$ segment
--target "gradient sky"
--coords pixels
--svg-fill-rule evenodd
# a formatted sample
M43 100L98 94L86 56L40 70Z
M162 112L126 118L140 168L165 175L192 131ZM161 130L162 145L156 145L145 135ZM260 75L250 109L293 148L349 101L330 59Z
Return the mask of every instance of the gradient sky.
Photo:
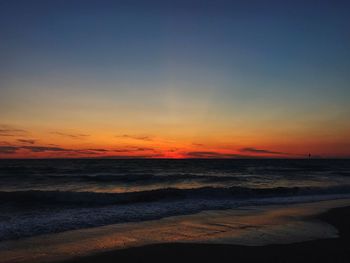
M139 157L214 158L258 156L281 157L304 157L308 154L324 157L350 157L350 1L202 1L74 1L34 1L0 0L0 158L135 156Z

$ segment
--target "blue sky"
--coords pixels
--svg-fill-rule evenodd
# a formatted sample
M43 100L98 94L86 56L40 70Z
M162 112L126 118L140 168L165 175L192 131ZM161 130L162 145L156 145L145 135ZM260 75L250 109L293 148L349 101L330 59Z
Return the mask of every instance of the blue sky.
M107 129L110 122L120 122L120 129L150 131L147 127L154 119L162 123L161 131L167 133L165 128L173 126L165 120L173 120L179 125L185 125L201 118L211 122L221 131L231 129L226 123L238 123L234 127L244 126L242 133L259 131L262 123L274 121L280 127L299 127L294 133L312 137L316 131L333 135L347 143L348 138L343 135L348 131L347 120L349 114L350 82L350 2L344 1L5 1L0 2L0 116L6 125L39 127L50 120L52 127L70 126L78 121L86 130L97 123ZM81 120L88 116L91 120L90 124ZM198 128L210 133L201 123ZM106 116L105 124L101 123L101 116ZM330 126L337 127L336 131L329 131ZM313 126L310 131L305 122ZM134 111L139 108L140 112L135 115ZM275 134L271 128L270 138ZM133 123L141 123L139 128ZM130 120L123 123L123 118Z

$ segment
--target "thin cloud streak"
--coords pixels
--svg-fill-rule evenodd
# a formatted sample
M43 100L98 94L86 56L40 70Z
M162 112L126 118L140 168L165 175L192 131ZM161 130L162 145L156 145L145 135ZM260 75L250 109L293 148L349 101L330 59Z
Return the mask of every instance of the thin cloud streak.
M7 125L0 125L0 136L7 136L11 137L14 136L18 136L26 134L27 132L26 130L14 128Z
M16 152L18 149L18 147L14 146L0 146L0 153L3 154L12 154L16 153Z
M104 149L87 149L88 151L99 152L108 152L108 150Z
M160 154L152 154L148 155L118 155L100 156L95 158L106 159L146 159L157 158L161 158L164 156Z
M74 139L82 139L89 136L88 134L73 134L69 133L57 132L51 132L51 134L60 135L58 136L66 137Z
M191 151L193 152L188 152L185 154L187 158L203 158L216 159L220 159L237 158L249 158L249 156L237 154L223 153L211 151Z
M29 145L0 145L0 154L13 154L18 152L16 151L24 150L29 151L33 153L38 153L53 152L60 153L68 155L92 155L94 156L99 155L103 156L103 154L120 153L126 153L135 154L138 152L153 152L152 154L146 155L142 155L142 156L151 158L156 156L154 148L138 147L132 147L124 149L107 149L99 148L77 149L72 149L55 146L30 145ZM122 156L126 156L131 158L132 155L120 155ZM135 155L135 158L140 158L140 156Z
M240 149L241 152L245 152L257 154L266 154L283 155L290 155L289 153L274 151L263 149L259 149L252 147L248 147Z
M118 135L114 137L121 138L127 138L137 140L148 141L152 141L153 139L149 136L143 136L131 135L126 134L122 135Z
M73 150L58 147L40 146L20 146L22 147L18 147L18 148L30 150L32 152L45 152L49 151L54 152L60 152L71 151Z
M21 143L30 144L35 144L36 140L32 139L18 139L17 141Z
M155 151L155 149L146 147L131 147L129 148L124 148L111 150L111 151L116 152L121 152L119 153L127 152L131 152L146 151Z

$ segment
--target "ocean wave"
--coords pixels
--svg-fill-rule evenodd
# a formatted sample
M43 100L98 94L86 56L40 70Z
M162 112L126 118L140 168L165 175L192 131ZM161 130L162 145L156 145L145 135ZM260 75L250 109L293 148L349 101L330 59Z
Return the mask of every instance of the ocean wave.
M236 174L232 173L228 175L210 175L200 174L182 173L166 175L161 175L150 173L146 173L92 173L86 174L82 173L68 174L70 173L50 174L45 174L45 176L39 173L37 174L27 174L24 176L20 174L16 175L12 174L4 174L0 175L1 179L10 181L15 180L31 180L44 181L46 180L52 182L69 180L71 182L94 182L98 183L109 182L128 183L132 182L149 183L161 183L179 181L186 181L193 180L213 182L234 181L246 180L247 178L251 179L259 176L240 174Z
M263 205L297 203L344 198L350 198L350 186L319 188L313 187L300 187L284 188L286 187L256 189L239 187L223 188L206 187L197 189L176 189L170 188L151 191L124 193L67 192L53 191L28 191L0 192L0 240L8 240L77 229L101 226L111 224L152 220L171 216L191 214L207 210L233 209L238 207Z
M272 204L283 205L289 203L299 203L350 197L350 164L348 160L0 160L0 241L82 228L86 228L118 223L152 220L170 216L191 214L206 210L234 209L238 207L268 205ZM128 192L117 193L109 193L114 189ZM137 188L139 192L129 192Z
M16 210L12 207L6 211L3 206L0 206L1 215L0 218L0 241L22 238L45 234L56 233L71 230L94 227L112 224L153 220L171 216L192 214L207 210L211 210L234 209L238 207L269 205L276 205L317 201L344 198L350 198L350 194L330 194L328 195L291 196L287 197L271 197L243 199L212 199L170 200L166 202L152 202L136 203L120 205L109 205L93 207L76 207L72 208L62 207L58 209L39 206L37 210L23 209Z
M31 190L29 191L14 191L10 192L4 191L0 192L0 204L4 204L8 203L16 205L26 206L33 205L55 205L59 206L63 205L74 206L98 206L124 204L153 202L174 200L223 199L244 199L255 198L278 197L299 196L318 195L341 194L350 194L350 185L343 186L321 187L286 187L264 188L232 187L225 188L215 187L206 187L189 189L167 188L145 191L134 192L116 193L82 192L50 191Z

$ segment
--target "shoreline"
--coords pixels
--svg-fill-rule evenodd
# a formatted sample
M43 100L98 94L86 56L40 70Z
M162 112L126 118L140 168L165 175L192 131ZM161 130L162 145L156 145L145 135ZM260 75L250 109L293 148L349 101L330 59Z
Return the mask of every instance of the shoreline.
M103 263L116 262L179 262L183 261L202 262L282 262L286 263L291 262L345 262L350 262L350 223L350 206L333 208L314 217L337 228L339 235L337 238L330 238L313 240L287 244L276 244L260 246L229 245L225 244L173 243L156 244L111 251L65 261L61 263L82 263L99 262Z
M350 206L350 199L331 200L283 206L272 205L260 207L247 207L238 209L226 210L207 211L192 215L179 216L138 223L125 223L45 235L0 243L1 262L12 263L65 262L93 262L89 259L98 260L101 256L101 262L114 262L104 259L105 255L123 259L122 262L141 262L132 254L140 254L141 258L150 256L155 257L170 249L176 258L184 251L190 250L186 254L204 249L203 255L209 251L215 254L217 250L246 250L250 248L266 247L299 242L309 240L317 240L337 237L337 229L321 220L323 217L319 215L332 208ZM350 219L350 215L343 220ZM177 260L186 260L184 257ZM227 254L231 252L223 251Z

